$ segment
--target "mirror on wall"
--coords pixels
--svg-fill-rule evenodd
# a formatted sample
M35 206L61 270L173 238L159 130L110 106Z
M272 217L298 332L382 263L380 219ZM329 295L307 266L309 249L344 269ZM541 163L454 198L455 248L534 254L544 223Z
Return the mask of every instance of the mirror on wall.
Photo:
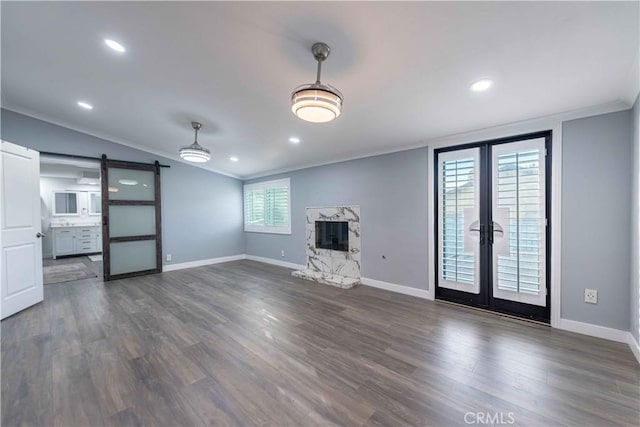
M54 191L53 214L55 216L64 216L79 215L78 200L78 192L58 191Z
M89 192L89 215L99 215L102 213L101 204L101 193L99 192Z

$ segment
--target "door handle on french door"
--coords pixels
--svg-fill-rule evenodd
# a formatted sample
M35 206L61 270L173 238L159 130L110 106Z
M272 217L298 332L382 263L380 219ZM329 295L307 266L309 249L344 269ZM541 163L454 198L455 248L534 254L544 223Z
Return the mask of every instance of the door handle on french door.
M478 232L479 234L479 243L480 245L484 244L484 234L485 228L483 224L476 225L480 222L478 221L474 221L471 225L468 230L470 232ZM473 227L477 225L477 228Z
M41 238L46 236L46 234L44 233L38 232L36 235L37 238Z
M504 231L501 225L495 221L491 221L490 223L489 236L490 244L494 244L494 233L500 233L504 235Z
M494 242L494 223L495 222L491 221L489 223L489 233L488 231L489 244L491 244L491 246Z

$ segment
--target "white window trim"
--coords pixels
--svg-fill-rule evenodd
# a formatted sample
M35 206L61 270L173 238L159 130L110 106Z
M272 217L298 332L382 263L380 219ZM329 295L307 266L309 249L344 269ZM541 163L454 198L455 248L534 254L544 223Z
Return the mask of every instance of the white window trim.
M291 193L290 178L289 178L253 183L244 185L243 190L243 213L244 231L248 232L276 234L291 234ZM246 220L246 213L244 204L246 199L246 195L247 191L266 189L277 187L282 187L286 186L287 190L288 210L288 226L277 227L264 225L257 226L253 225L247 225Z

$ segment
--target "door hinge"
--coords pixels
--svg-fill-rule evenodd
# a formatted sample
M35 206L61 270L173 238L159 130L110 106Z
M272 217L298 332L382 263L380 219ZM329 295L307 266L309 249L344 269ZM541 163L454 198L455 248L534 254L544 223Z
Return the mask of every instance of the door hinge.
M544 152L545 158L547 156L548 152L547 147L546 149L545 147Z
M548 220L549 219L545 218L545 226L548 226Z

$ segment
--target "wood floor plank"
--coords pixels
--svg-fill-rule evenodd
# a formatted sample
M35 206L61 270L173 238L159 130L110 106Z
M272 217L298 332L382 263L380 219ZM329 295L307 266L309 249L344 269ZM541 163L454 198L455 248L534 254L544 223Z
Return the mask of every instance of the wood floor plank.
M343 426L464 425L469 414L512 416L516 425L640 425L640 369L628 346L495 315L362 286L344 290L293 278L288 269L249 261L239 261L103 283L97 278L46 286L44 302L2 321L1 420L3 426L40 425L73 426Z

